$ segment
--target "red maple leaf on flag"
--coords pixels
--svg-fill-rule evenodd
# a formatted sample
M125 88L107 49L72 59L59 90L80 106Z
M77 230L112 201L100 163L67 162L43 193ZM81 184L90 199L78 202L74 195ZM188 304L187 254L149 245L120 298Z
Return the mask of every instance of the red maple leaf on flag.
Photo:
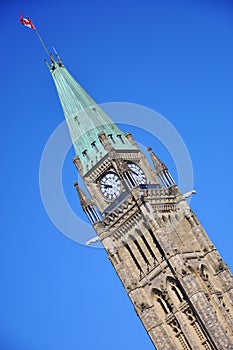
M20 22L21 24L30 28L34 30L36 30L35 26L34 25L28 16L28 19L24 18L23 17L21 13L20 15Z

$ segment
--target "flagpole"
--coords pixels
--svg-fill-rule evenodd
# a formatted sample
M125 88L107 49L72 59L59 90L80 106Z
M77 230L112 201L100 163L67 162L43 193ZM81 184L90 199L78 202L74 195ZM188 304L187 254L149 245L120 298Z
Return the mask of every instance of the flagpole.
M51 58L51 55L48 50L44 42L41 37L36 28L35 27L35 31L37 35L37 36L39 39L45 51L50 58Z
M48 50L45 44L35 26L36 25L34 25L29 17L27 19L23 17L22 12L20 15L20 22L21 24L26 26L32 29L36 32L37 36L41 43L46 53L49 57L53 64L55 62L52 55Z

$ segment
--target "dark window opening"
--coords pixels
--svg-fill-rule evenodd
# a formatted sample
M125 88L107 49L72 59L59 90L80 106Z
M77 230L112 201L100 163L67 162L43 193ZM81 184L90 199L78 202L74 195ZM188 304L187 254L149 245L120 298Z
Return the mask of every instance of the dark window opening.
M99 151L97 145L96 146L96 141L95 141L91 143L92 148L96 150L97 153Z
M172 288L171 288L175 293L179 301L182 302L183 301L183 297L182 299L181 295L177 289L177 287L176 286L172 286Z
M148 229L149 232L151 236L153 241L162 257L165 257L165 254L163 250L157 240L155 236L153 231L150 229Z
M163 310L165 313L166 314L170 313L169 312L168 308L164 305L164 301L159 298L157 300L161 306Z
M107 135L114 144L115 142L115 141L112 134L109 134Z
M82 153L83 157L89 159L87 152L87 150L84 150Z
M143 259L147 265L148 267L150 264L145 254L137 240L134 240L134 243L138 249L138 250L140 253Z
M128 244L124 244L124 245L128 251L130 255L136 266L140 272L142 271L140 266L136 258Z
M154 253L151 248L149 244L144 236L142 236L142 239L149 252L152 257L154 261L154 264L156 260L157 262L156 255L155 257Z
M125 144L124 139L123 139L121 134L119 134L116 136L120 139L123 144Z
M151 248L151 247L143 234L141 234L141 233L138 229L137 231L141 237L142 239L142 240L147 248L151 256L154 260L154 264L155 262L156 261L157 261L156 257L152 249Z

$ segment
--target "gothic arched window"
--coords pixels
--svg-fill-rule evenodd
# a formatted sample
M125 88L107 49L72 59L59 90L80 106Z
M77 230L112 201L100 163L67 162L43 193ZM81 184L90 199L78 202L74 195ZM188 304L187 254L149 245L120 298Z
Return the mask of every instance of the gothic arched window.
M153 289L152 291L154 299L157 301L157 305L160 305L160 315L163 316L162 318L169 313L173 311L172 310L171 306L165 298L165 297L161 291L157 289ZM156 308L156 303L155 306Z
M172 299L173 299L175 304L179 304L180 303L184 300L184 296L182 291L176 280L172 277L168 277L167 280L167 289L171 291L170 295Z

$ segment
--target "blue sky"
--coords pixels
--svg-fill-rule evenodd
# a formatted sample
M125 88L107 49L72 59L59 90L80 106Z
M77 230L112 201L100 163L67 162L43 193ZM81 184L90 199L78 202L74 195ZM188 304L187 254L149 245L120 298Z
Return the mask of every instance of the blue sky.
M31 17L49 48L55 46L68 69L98 103L121 101L143 105L159 112L173 124L182 137L189 151L193 163L195 188L198 192L190 204L227 264L232 270L232 185L233 39L233 5L231 1L223 0L202 1L198 0L110 1L43 1L1 2L1 114L2 118L1 137L2 162L1 171L1 203L2 223L0 251L1 277L0 301L1 305L0 326L0 348L4 350L123 349L154 349L111 265L102 249L87 248L72 241L59 232L51 222L42 204L39 186L39 166L42 153L49 136L64 119L51 77L43 61L45 54L34 32L19 25L19 13ZM73 153L71 149L65 161L63 172L63 186L68 201L77 213L82 215L73 185L77 174L72 162ZM155 140L154 149L170 168L176 179L175 167L168 153ZM145 134L135 128L135 139L144 144Z

